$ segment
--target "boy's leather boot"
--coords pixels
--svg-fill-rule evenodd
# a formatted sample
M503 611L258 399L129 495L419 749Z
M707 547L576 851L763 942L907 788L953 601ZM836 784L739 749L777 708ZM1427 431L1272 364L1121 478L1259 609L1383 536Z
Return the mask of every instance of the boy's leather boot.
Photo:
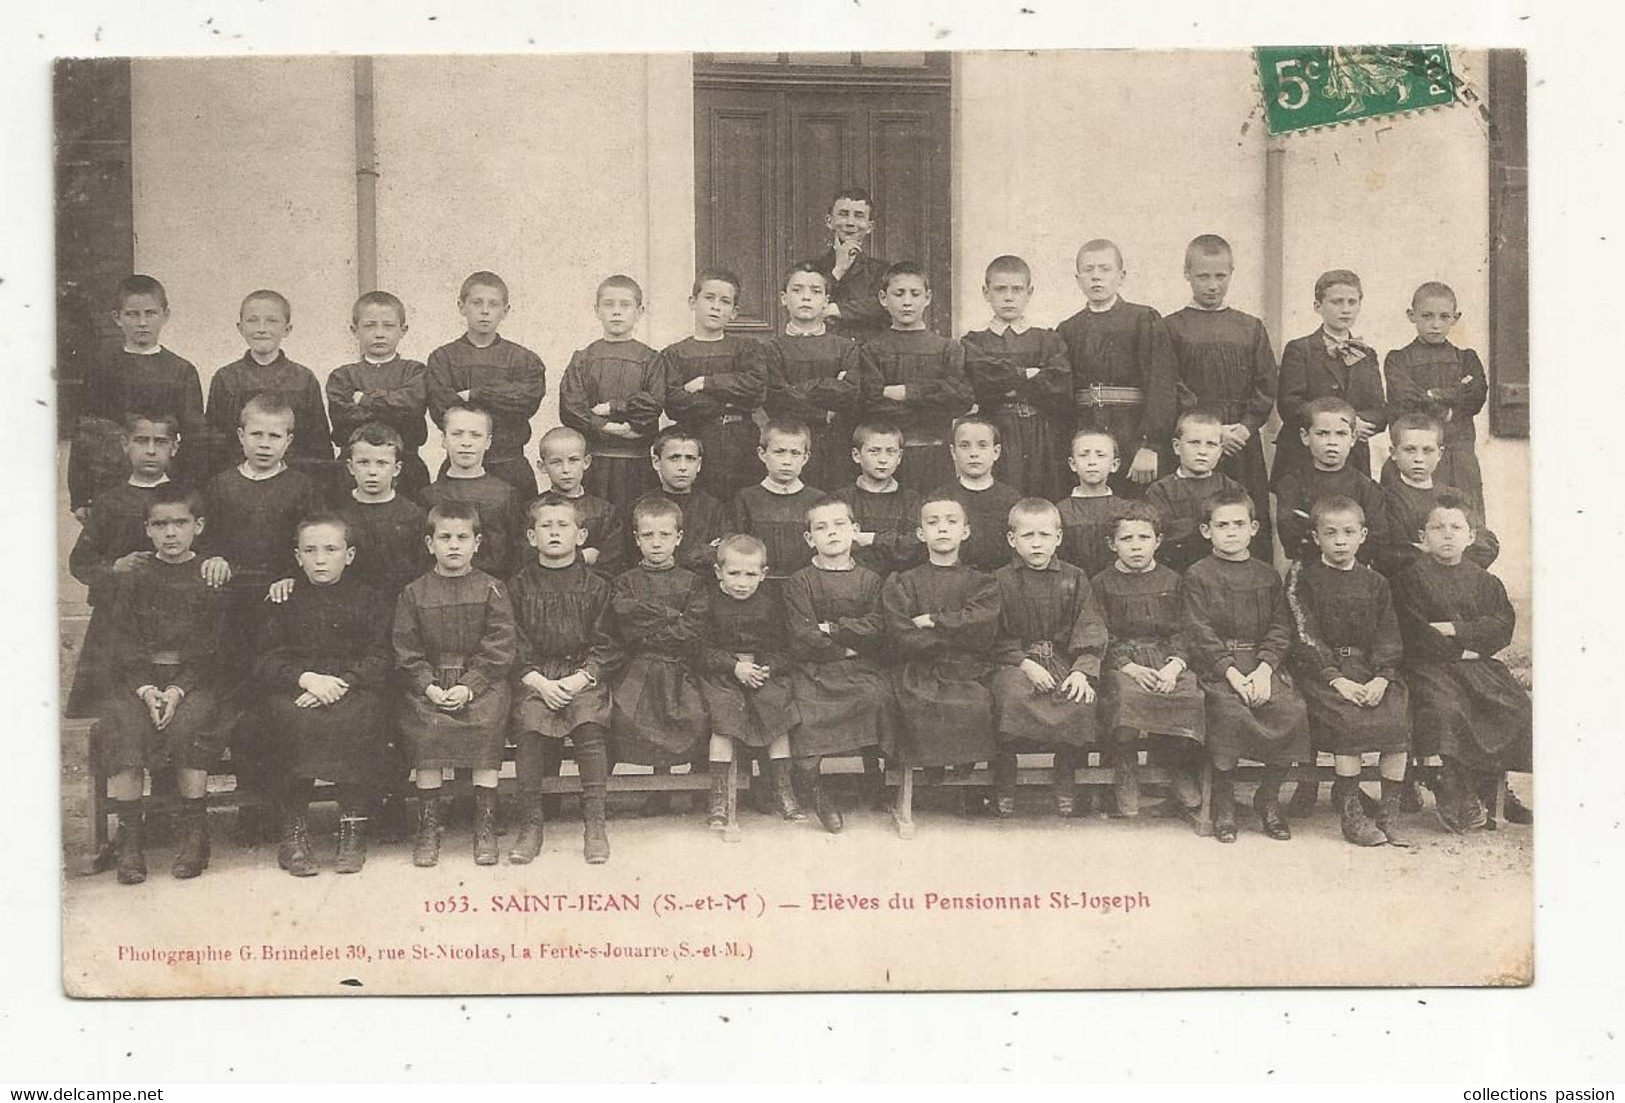
M497 792L495 788L475 786L475 806L473 832L473 853L476 865L494 865L499 859L497 820Z

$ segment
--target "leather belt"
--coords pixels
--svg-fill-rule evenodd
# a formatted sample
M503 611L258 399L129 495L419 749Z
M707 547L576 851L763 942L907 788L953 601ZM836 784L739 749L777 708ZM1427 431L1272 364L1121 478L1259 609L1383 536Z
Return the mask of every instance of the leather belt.
M1075 396L1079 402L1097 407L1112 406L1132 406L1143 405L1145 401L1145 392L1142 388L1101 384L1096 383L1077 390Z
M747 415L743 414L742 413L724 413L717 418L717 424L722 426L741 422L747 420Z
M176 650L152 652L149 656L149 664L157 666L176 666L181 665L182 661L181 651Z
M1000 407L998 412L1008 413L1023 419L1040 416L1040 410L1031 404L1023 401L1007 402Z

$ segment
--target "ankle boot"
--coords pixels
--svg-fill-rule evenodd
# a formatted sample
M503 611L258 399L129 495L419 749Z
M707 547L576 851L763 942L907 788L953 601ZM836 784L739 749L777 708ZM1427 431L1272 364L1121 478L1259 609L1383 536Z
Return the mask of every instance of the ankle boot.
M1119 815L1126 818L1137 817L1139 813L1140 797L1138 770L1138 752L1130 746L1120 749L1115 765L1113 784L1115 798Z
M1376 846L1386 844L1387 838L1366 814L1357 779L1340 777L1334 785L1334 806L1338 809L1341 821L1341 831L1346 841L1359 846Z
M425 868L437 865L440 851L441 837L439 794L431 790L420 790L418 801L418 818L412 856L414 866Z
M773 797L776 810L784 820L792 822L804 822L807 818L797 799L792 782L790 759L785 758L770 760Z
M1176 801L1185 812L1192 813L1199 811L1202 803L1200 784L1201 763L1197 755L1181 748L1181 753L1176 756L1170 764L1172 775L1172 785ZM1200 750L1198 746L1191 750Z
M339 830L335 861L336 872L343 874L359 873L363 868L367 857L366 816L343 814L339 820Z
M1458 834L1485 827L1488 817L1474 790L1467 772L1459 763L1447 762L1441 770L1436 813L1441 823L1448 831Z
M319 869L312 855L308 835L308 828L305 809L285 810L282 822L282 836L278 853L278 865L295 877L308 877L317 875Z
M529 794L522 798L522 816L518 835L509 852L508 861L512 864L528 864L536 859L543 845L546 814L546 802L540 794Z
M112 843L116 866L118 883L126 885L142 884L148 875L143 848L144 818L141 799L113 802L117 810L118 822Z
M1072 817L1076 810L1077 784L1076 780L1077 756L1069 751L1057 751L1054 757L1053 770L1053 800L1055 814L1059 817Z
M1016 811L1017 761L1016 755L1011 752L1000 751L995 754L990 763L994 784L994 813L1000 818L1009 818L1014 816Z
M499 858L497 819L497 792L495 788L475 787L475 807L473 831L473 852L476 865L495 865Z
M1262 831L1269 838L1281 841L1291 840L1291 830L1282 812L1279 801L1280 787L1284 779L1284 769L1277 767L1266 767L1261 781L1253 799L1253 807L1258 816Z
M727 808L729 772L727 762L711 762L709 772L710 782L707 811L707 827L713 830L722 830L727 826L728 818Z
M1222 771L1215 769L1212 774L1211 795L1214 839L1222 843L1233 843L1237 841L1237 828L1235 816L1233 770Z
M891 811L893 801L886 782L885 766L878 751L869 747L862 752L864 770L862 784L863 802L873 809L879 811Z
M821 774L816 766L799 774L804 780L805 788L810 799L816 816L824 830L831 834L839 834L844 828L844 819L829 790L823 784Z
M1505 792L1504 807L1505 819L1507 823L1523 826L1532 825L1533 821L1533 810L1522 803L1513 790L1509 788Z
M180 838L171 871L174 878L181 879L195 878L208 866L210 858L206 798L184 800L181 816Z
M606 827L604 792L600 789L597 793L587 792L582 796L582 805L584 832L583 839L583 853L586 864L604 864L609 860L610 850Z
M1408 848L1414 844L1399 823L1408 786L1405 780L1394 781L1384 778L1381 782L1381 798L1375 824L1377 828L1385 837L1389 845Z

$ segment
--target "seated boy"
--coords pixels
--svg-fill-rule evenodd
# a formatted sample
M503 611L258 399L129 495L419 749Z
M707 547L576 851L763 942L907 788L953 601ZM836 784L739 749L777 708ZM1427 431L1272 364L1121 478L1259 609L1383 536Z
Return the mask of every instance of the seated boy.
M918 535L927 548L928 562L888 577L881 593L886 632L901 661L891 672L901 719L895 759L906 773L916 767L938 768L990 761L997 750L993 734L993 701L984 681L994 670L993 649L1000 617L999 586L991 576L961 564L958 553L970 534L964 509L955 499L932 496L922 504ZM899 792L895 814L900 834L908 838L913 831L910 783Z
M976 413L956 420L949 449L955 472L954 479L933 489L932 496L952 498L963 506L970 535L961 549L960 560L972 569L991 573L1011 561L1011 547L1005 535L1009 512L1021 498L1021 492L993 477L994 465L1002 454L999 428L989 419Z
M1381 491L1368 475L1349 462L1360 419L1352 405L1337 397L1322 397L1306 403L1302 411L1305 427L1297 432L1310 460L1283 474L1277 467L1277 528L1287 559L1311 558L1318 553L1312 538L1311 507L1320 498L1335 496L1351 498L1361 507L1371 535L1359 552L1361 561L1381 564L1381 554L1391 545Z
M1060 553L1064 560L1082 568L1091 579L1116 560L1110 543L1125 502L1113 493L1109 482L1119 465L1114 437L1102 430L1085 428L1073 433L1067 464L1078 484L1068 496L1056 502L1064 532Z
M779 299L788 315L784 331L762 344L766 362L766 388L763 408L770 419L801 422L809 427L811 440L807 472L813 485L832 488L847 484L855 472L846 452L858 403L858 346L853 339L827 331L824 313L829 303L828 278L811 262L801 262L788 273Z
M491 415L489 454L484 465L490 474L514 487L517 501L526 502L538 492L535 474L523 451L531 436L531 422L546 392L546 367L534 352L501 336L497 330L511 309L508 287L501 277L486 270L467 276L459 291L458 308L466 324L466 333L432 351L427 362L429 414L443 430L449 410L479 405Z
M1280 810L1279 797L1287 766L1313 760L1304 701L1293 689L1284 667L1292 639L1292 622L1283 581L1272 566L1251 557L1250 548L1257 522L1252 515L1252 499L1244 490L1222 491L1208 499L1201 533L1212 544L1212 554L1192 566L1182 579L1182 597L1190 651L1206 700L1207 742L1214 768L1211 787L1214 837L1223 844L1237 841L1232 771L1243 757L1267 767L1253 799L1264 833L1272 839L1290 839L1290 830Z
M604 335L573 354L559 382L559 417L561 424L585 435L593 462L582 477L587 492L624 510L655 485L646 457L656 434L664 398L664 379L654 350L631 335L643 313L643 293L637 282L626 275L612 275L599 283L594 309Z
M1114 557L1112 565L1096 574L1090 584L1107 626L1108 642L1102 666L1100 725L1109 735L1114 759L1117 814L1134 817L1139 812L1138 751L1135 745L1143 733L1158 741L1153 750L1170 762L1177 803L1189 815L1202 806L1198 777L1206 727L1203 695L1191 666L1183 621L1179 575L1155 559L1161 536L1160 513L1143 500L1124 503L1114 522L1108 542Z
M853 433L852 457L859 470L855 484L842 486L832 495L850 506L855 525L853 554L856 562L883 578L922 562L926 553L917 533L921 495L915 490L902 486L894 476L903 455L903 433L892 423L875 421L862 424Z
M427 367L421 362L400 356L397 348L408 328L404 303L390 292L374 291L361 295L352 308L351 330L359 345L360 360L336 368L328 377L325 387L334 443L343 453L357 429L368 423L381 422L393 429L402 442L397 457L401 467L397 490L412 498L430 483L428 472L419 452L427 440ZM350 487L342 484L337 499L342 503Z
M1223 429L1220 417L1211 410L1192 409L1182 414L1178 420L1173 446L1178 466L1173 473L1160 479L1149 488L1145 499L1161 513L1164 538L1158 554L1159 559L1181 573L1209 554L1210 548L1197 530L1205 512L1202 504L1215 492L1242 489L1239 482L1215 470L1222 456Z
M1387 407L1374 349L1351 332L1362 306L1363 292L1358 274L1342 268L1321 273L1314 285L1314 307L1324 324L1311 334L1288 342L1283 350L1276 402L1281 421L1272 477L1277 486L1284 476L1309 469L1311 457L1302 433L1311 427L1311 405L1320 398L1342 400L1355 410L1349 465L1369 478L1372 474L1369 439L1382 431L1386 423Z
M1422 535L1423 555L1394 580L1394 598L1404 645L1404 668L1411 699L1415 754L1441 754L1444 763L1437 814L1446 828L1456 833L1487 826L1486 797L1491 802L1507 771L1528 772L1532 766L1532 710L1528 694L1494 655L1510 645L1517 615L1500 580L1464 558L1474 536L1467 499L1446 494L1429 511ZM1532 812L1509 795L1505 817L1512 823L1532 823Z
M1419 546L1427 515L1442 495L1456 494L1471 502L1471 496L1439 480L1438 473L1446 450L1444 429L1436 419L1427 414L1407 413L1396 417L1390 425L1391 461L1396 477L1382 483L1387 530L1391 545L1383 558L1385 572L1392 578L1422 554ZM1464 554L1468 560L1487 570L1499 555L1498 538L1474 514L1474 540Z
M510 863L525 864L535 860L543 841L544 817L541 786L565 739L570 740L581 778L584 857L588 864L602 864L610 858L605 822L606 785L609 773L606 742L613 708L607 682L620 661L620 650L609 630L610 583L588 567L578 553L587 533L578 523L575 504L567 498L538 498L530 504L527 537L535 558L514 575L509 587L518 633L518 658L514 668L514 734L517 750L516 770L524 807L520 834L509 854Z
M1007 818L1015 812L1016 752L1022 745L1054 751L1054 803L1057 816L1073 815L1076 770L1097 738L1095 699L1108 632L1084 571L1055 557L1064 535L1057 509L1044 499L1026 498L1011 508L1006 535L1018 558L994 573L999 586L1001 615L995 653L1001 664L991 682L1000 752L994 761L997 815Z
M517 565L522 504L512 479L501 477L487 468L486 462L496 424L491 412L476 406L450 405L440 413L447 462L436 481L423 491L419 500L429 510L448 502L465 502L479 511L481 539L474 568L497 578L506 578Z
M295 877L315 876L319 869L308 834L307 816L317 779L334 783L340 816L335 865L338 873L359 873L366 859L365 825L382 765L387 711L385 698L392 667L388 619L380 615L379 593L346 570L355 557L347 523L336 514L316 513L298 522L295 555L304 579L285 601L273 607L259 641L261 656L256 672L270 726L287 755L281 803L283 819L278 865Z
M951 439L953 419L970 411L975 397L965 373L965 353L960 342L929 332L925 317L932 295L928 277L920 264L902 261L888 268L879 297L891 320L889 329L862 344L859 372L861 415L869 419L885 419L902 428L905 460L898 476L902 484L922 493L953 479L951 463L945 447Z
M620 511L614 504L588 492L583 482L595 463L583 434L572 428L561 426L544 433L539 445L540 471L548 478L548 488L541 497L551 502L568 501L572 504L579 527L584 536L580 551L582 563L609 578L620 570L626 538L622 531Z
M679 508L682 517L683 539L676 549L677 563L687 569L708 575L715 558L716 547L727 531L726 508L706 491L694 487L705 461L704 446L697 436L674 426L662 431L651 448L651 464L659 485L644 498L664 499ZM641 554L634 533L628 525L626 541L628 548L627 563L635 563Z
M811 564L798 570L783 587L793 669L790 686L802 722L790 735L797 774L822 826L831 834L842 831L843 817L831 794L820 784L821 757L892 747L896 720L891 685L882 667L887 650L880 604L882 577L853 560L853 538L856 528L849 505L839 499L824 498L806 511L806 540L814 552Z
M708 462L700 475L700 487L725 503L751 480L752 458L758 439L751 415L765 398L766 363L762 345L754 339L729 334L726 328L737 316L741 287L739 277L724 269L705 269L697 275L689 301L693 314L693 334L661 350L658 363L664 382L665 411L679 429L699 439Z
M183 805L181 835L171 872L177 878L197 877L209 862L206 777L224 749L228 723L220 710L219 661L224 634L223 603L217 590L204 583L192 544L205 525L200 497L170 484L157 488L147 503L144 525L155 556L143 569L119 574L110 595L110 643L105 652L110 668L101 702L100 744L109 776L108 793L119 822L113 845L119 884L138 884L146 879L143 838L143 770L175 768Z
M962 339L966 356L966 373L975 393L979 412L995 422L1004 448L996 472L1001 481L1028 495L1054 500L1066 492L1063 452L1071 424L1072 372L1065 344L1055 330L1030 325L1024 318L1034 292L1030 268L1020 257L1005 255L992 260L986 271L982 292L994 315L985 329L969 331Z
M482 539L482 512L471 503L449 499L430 508L424 540L436 564L404 589L396 606L392 638L395 660L408 685L399 717L401 733L410 745L419 805L412 864L423 868L437 865L441 843L440 804L437 798L445 768L470 769L475 798L473 849L476 864L489 865L498 862L496 813L498 776L503 761L510 710L509 676L516 658L517 642L512 607L503 584L473 565Z
M1355 560L1359 546L1368 536L1362 511L1350 498L1321 498L1312 508L1313 536L1320 558L1292 563L1286 583L1294 630L1290 659L1297 686L1306 703L1316 750L1334 755L1336 778L1332 804L1339 810L1345 839L1357 845L1411 846L1399 821L1404 792L1410 724L1405 686L1397 680L1402 644L1388 584L1382 575ZM1358 790L1363 754L1378 754L1382 800L1374 823L1366 816Z
M774 419L762 428L758 456L767 473L759 483L741 489L733 499L729 513L729 532L753 536L765 545L767 578L777 583L791 576L811 560L806 537L806 510L824 497L823 491L803 483L801 473L808 461L811 436L805 424Z

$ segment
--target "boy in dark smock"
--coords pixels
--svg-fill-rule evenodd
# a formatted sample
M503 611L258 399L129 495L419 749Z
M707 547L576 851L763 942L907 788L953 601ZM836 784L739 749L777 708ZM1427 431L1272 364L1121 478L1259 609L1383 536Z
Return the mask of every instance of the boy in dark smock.
M1117 560L1111 544L1116 522L1127 503L1113 493L1109 481L1119 467L1115 439L1101 429L1084 428L1076 431L1071 437L1067 466L1074 474L1078 485L1066 496L1055 501L1065 534L1060 551L1063 560L1081 568L1092 578Z
M1303 416L1307 425L1298 433L1308 453L1308 462L1283 475L1277 467L1277 528L1287 559L1313 558L1318 552L1312 537L1311 511L1316 500L1334 496L1352 498L1361 508L1371 535L1358 552L1362 561L1382 567L1392 546L1381 489L1349 460L1357 437L1358 414L1351 405L1339 398L1319 398L1307 404Z
M423 491L419 500L428 510L450 502L466 503L480 512L481 536L475 568L496 578L506 578L517 565L522 526L522 503L513 481L488 470L486 463L492 444L495 422L491 413L478 407L452 406L441 414L447 461L436 481Z
M809 427L811 438L806 476L813 485L830 488L846 485L856 474L848 453L858 405L858 345L850 338L829 332L823 313L828 301L827 278L808 262L802 262L788 273L779 299L789 315L783 331L762 344L766 362L766 389L763 408L770 419L803 423Z
M1427 414L1407 413L1394 418L1389 429L1394 477L1381 485L1390 547L1382 558L1385 571L1391 579L1421 555L1421 535L1428 515L1443 495L1458 495L1471 502L1471 495L1443 482L1438 475L1444 452L1444 429L1438 421ZM1464 554L1466 559L1487 570L1499 555L1499 540L1476 512L1471 515L1475 538Z
M378 422L389 425L401 439L398 459L401 465L397 490L413 498L430 482L427 468L419 453L427 439L428 370L423 363L398 355L398 345L408 329L404 303L390 292L374 291L362 295L353 306L351 330L358 342L361 359L334 369L325 385L333 442L343 455L354 433L365 424ZM349 480L339 471L336 501L343 503L350 489Z
M1191 409L1180 416L1173 445L1178 465L1174 472L1152 484L1144 499L1156 508L1162 516L1163 541L1158 553L1159 559L1181 573L1209 554L1210 550L1198 527L1205 518L1205 501L1215 493L1243 489L1242 484L1215 470L1222 455L1223 428L1217 413Z
M824 498L824 492L803 482L800 474L807 464L812 435L802 423L774 420L762 428L758 456L767 473L759 483L741 489L730 504L728 531L751 535L764 543L768 579L774 584L768 588L778 591L781 583L810 562L811 551L805 539L807 509Z
M584 536L579 555L584 565L611 578L621 568L627 537L623 531L621 511L612 503L589 492L584 483L595 462L584 435L572 428L561 426L550 430L541 438L539 468L550 484L540 497L551 502L568 501L574 509L577 522ZM521 548L522 558L529 559L529 555Z
M855 483L835 489L832 496L850 506L854 522L853 554L855 561L883 578L922 562L927 553L917 534L919 510L924 501L918 492L901 485L894 476L903 455L902 432L888 422L865 422L854 431L852 455L859 468Z
M1011 548L1007 538L1007 527L1010 511L1022 497L1021 491L993 477L994 466L1002 453L998 427L990 420L980 415L970 415L958 420L953 427L950 453L955 471L954 479L933 489L930 496L950 498L963 506L970 534L961 549L960 560L971 569L991 573L1011 561Z

